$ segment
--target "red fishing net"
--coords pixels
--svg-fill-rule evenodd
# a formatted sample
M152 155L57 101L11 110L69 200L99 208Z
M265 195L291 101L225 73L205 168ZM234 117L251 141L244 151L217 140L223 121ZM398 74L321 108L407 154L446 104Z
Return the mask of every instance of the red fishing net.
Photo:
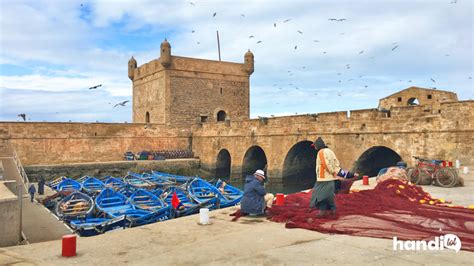
M399 179L389 179L380 183L373 189L350 193L351 194L336 194L337 214L326 218L315 218L319 210L309 208L311 193L302 192L288 195L285 199L285 204L281 206L273 206L269 211L271 220L286 223L286 228L303 228L320 232L393 239L395 237L400 240L422 240L429 241L444 234L456 234L460 239L464 250L474 251L474 210L461 207L457 207L447 204L441 199L434 199L420 187Z

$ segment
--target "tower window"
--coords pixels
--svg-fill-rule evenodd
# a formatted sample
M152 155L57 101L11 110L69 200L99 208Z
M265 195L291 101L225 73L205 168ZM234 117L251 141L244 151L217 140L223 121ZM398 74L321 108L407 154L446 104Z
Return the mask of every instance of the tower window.
M430 93L428 96L427 94L427 99L432 99L432 95Z
M415 105L420 105L420 104L417 98L410 98L407 103L407 104L412 106Z
M217 115L217 121L225 121L226 117L226 115L225 111L222 110L218 112Z
M150 123L150 116L149 112L146 112L145 121L146 123Z
M399 101L397 102L402 102L402 98L400 97L399 96L397 100Z
M223 93L223 88L221 86L220 91L221 96Z
M201 122L207 122L208 120L208 116L200 116L201 120Z

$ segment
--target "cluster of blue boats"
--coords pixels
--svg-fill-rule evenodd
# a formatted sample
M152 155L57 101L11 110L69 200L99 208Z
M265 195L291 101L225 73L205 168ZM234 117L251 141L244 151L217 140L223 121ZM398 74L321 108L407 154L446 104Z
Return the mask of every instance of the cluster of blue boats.
M130 172L124 178L108 176L100 178L86 176L76 179L61 177L46 184L58 193L44 199L43 204L81 236L90 236L100 234L113 229L132 227L198 213L200 208L216 209L232 206L239 204L243 195L242 191L220 180L209 182L201 178L175 175L155 171L141 174Z

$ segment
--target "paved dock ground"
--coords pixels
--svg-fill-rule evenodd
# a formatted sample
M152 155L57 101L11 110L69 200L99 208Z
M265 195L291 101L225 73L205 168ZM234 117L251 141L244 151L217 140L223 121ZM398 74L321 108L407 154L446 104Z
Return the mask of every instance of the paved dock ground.
M77 257L61 258L61 240L0 249L0 264L62 265L66 264L89 265L109 265L124 264L145 265L158 264L162 265L177 264L291 264L295 265L304 264L396 264L405 265L428 264L470 264L474 259L474 252L461 251L457 253L451 250L436 251L392 251L392 240L338 235L330 235L302 229L286 229L283 224L269 221L263 218L244 218L232 223L229 214L236 210L236 207L211 212L211 225L204 226L198 225L198 215L190 216L135 228L111 232L95 237L77 239Z

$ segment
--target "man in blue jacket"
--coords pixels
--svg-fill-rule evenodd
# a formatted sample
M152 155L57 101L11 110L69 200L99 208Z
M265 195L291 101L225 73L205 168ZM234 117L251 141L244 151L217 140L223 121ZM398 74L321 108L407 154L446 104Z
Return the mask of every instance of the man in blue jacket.
M265 207L271 207L274 197L271 193L267 193L263 185L264 184L265 176L263 170L258 170L252 175L248 175L245 182L244 189L244 193L243 197L241 201L241 211L243 214L260 215L264 214Z

